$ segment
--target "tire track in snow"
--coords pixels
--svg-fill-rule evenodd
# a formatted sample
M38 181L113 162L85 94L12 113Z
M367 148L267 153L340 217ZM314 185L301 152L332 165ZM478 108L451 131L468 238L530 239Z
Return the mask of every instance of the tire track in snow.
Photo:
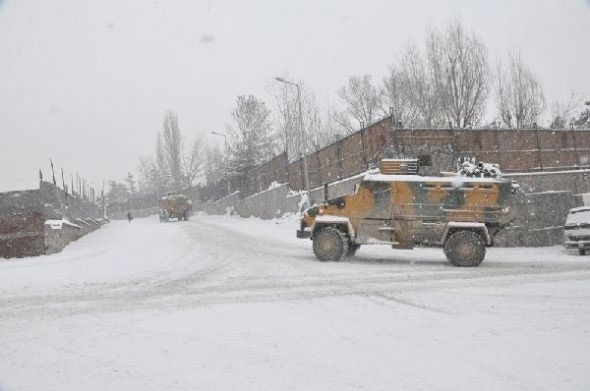
M319 263L310 253L310 249L301 242L280 241L254 233L246 233L201 219L196 219L177 226L195 243L191 251L183 252L183 256L195 258L194 267L149 276L143 279L86 287L43 295L39 294L5 297L0 305L0 318L35 316L61 316L79 313L122 311L243 302L312 299L329 296L358 295L371 295L406 305L413 304L396 300L395 292L424 289L443 289L461 286L481 286L570 279L590 279L590 263L547 263L540 266L530 262L522 264L515 261L513 265L504 264L499 267L484 267L472 269L453 268L440 261L413 265L411 261L364 257L341 263Z

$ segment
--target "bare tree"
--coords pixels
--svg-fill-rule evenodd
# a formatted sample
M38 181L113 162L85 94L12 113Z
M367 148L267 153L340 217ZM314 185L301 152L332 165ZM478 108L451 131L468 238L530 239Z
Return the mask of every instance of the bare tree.
M540 82L524 63L520 54L510 56L508 70L505 70L501 64L499 64L497 74L495 90L496 104L500 117L506 126L520 128L536 122L545 109L545 98L542 87Z
M563 102L554 102L552 106L552 118L550 124L550 129L565 129L571 122L572 124L575 122L574 113L582 104L582 98L576 92L572 91L567 101Z
M394 107L395 118L408 126L423 126L430 127L443 126L450 121L455 127L462 128L477 124L483 116L488 92L489 77L487 51L484 45L475 35L465 33L460 21L452 22L444 31L431 30L427 33L423 52L415 44L409 43L399 63L390 66L389 73L384 79L382 88L385 104Z
M328 117L333 125L333 127L337 129L334 133L339 135L343 134L344 136L352 134L360 129L354 125L349 114L345 111L340 110L336 108L331 108L328 113Z
M132 173L130 172L128 172L128 174L126 178L125 177L125 181L127 184L126 186L130 194L130 195L134 195L136 192L135 179Z
M335 121L348 133L352 133L353 127L350 120L354 120L360 124L368 125L372 123L377 119L379 111L382 107L381 95L378 89L373 84L369 75L364 75L360 76L354 76L350 77L347 84L338 90L338 95L344 104L345 109L343 113L334 117Z
M224 156L219 147L214 147L212 148L207 148L206 152L206 156L205 175L207 184L217 183L222 176L224 171L223 166Z
M294 87L281 82L280 84L273 84L273 94L275 99L277 127L276 127L278 143L277 147L280 152L286 151L289 156L297 156L301 151L300 147L301 141L298 116L298 104L296 91Z
M586 101L584 104L585 106L573 120L573 125L578 129L590 129L590 101Z
M156 165L154 159L151 157L141 157L139 161L138 167L139 175L139 192L145 194L154 194L152 193L160 194L157 183L157 176L158 178Z
M432 77L440 109L446 120L452 123L458 128L464 128L478 123L484 114L488 88L488 63L486 46L473 34L467 34L458 20L448 25L446 31L440 32L432 30L427 34L426 45L426 56L428 63L429 72Z
M156 144L155 153L153 156L145 157L141 157L138 165L139 177L139 184L140 192L147 194L163 194L172 188L170 177L168 173L168 167L166 162L163 142L161 133L159 131L156 136Z
M205 152L205 146L203 140L199 137L193 141L192 148L188 151L182 150L182 155L181 166L183 182L184 186L189 188L193 186L198 178L200 176L204 173L207 160Z
M163 153L169 173L174 183L174 186L177 191L181 190L183 186L182 160L183 148L183 142L178 123L177 115L172 111L168 111L165 115L162 132L163 148Z
M410 95L410 83L408 78L408 74L401 64L393 64L389 66L389 72L383 79L383 84L381 92L385 111L389 106L393 108L395 120L411 127L415 126L419 117L418 111L412 103Z
M299 157L303 152L303 145L302 134L306 137L306 142L309 150L317 150L331 142L331 129L327 126L327 122L322 117L322 113L318 102L314 93L302 82L299 81L303 129L303 133L299 127L299 104L296 89L283 83L276 85L275 96L278 118L277 134L280 141L279 151L287 151L289 160L293 160Z
M180 131L176 114L169 110L165 115L162 132L158 132L156 140L155 156L141 158L139 163L140 181L140 187L143 192L162 194L170 190L181 191L193 186L198 178L204 171L206 157L204 151L205 147L201 138L196 138L188 152L185 148L184 138Z
M432 127L440 125L444 122L440 107L440 101L437 86L436 76L431 70L426 60L415 45L409 44L402 59L402 66L407 85L407 90L408 100L412 107L417 113L417 122L427 127Z
M240 175L244 174L247 168L262 162L271 157L273 152L273 143L271 131L272 125L270 118L270 112L263 101L258 100L255 96L251 95L247 97L243 96L238 96L235 108L232 113L233 124L226 126L228 137L229 152L227 169L231 175Z

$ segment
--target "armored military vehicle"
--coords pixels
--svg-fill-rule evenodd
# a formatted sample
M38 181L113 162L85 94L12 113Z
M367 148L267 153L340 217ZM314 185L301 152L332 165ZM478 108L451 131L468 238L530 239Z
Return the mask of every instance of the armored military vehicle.
M168 196L162 197L159 203L159 217L161 222L168 222L171 218L176 219L179 221L183 220L188 221L190 216L190 212L192 209L192 201L185 196L185 195L173 193L168 193Z
M313 242L313 252L320 261L337 261L354 254L361 245L383 244L402 249L412 249L415 245L443 247L446 257L454 266L477 266L483 261L487 246L492 246L495 235L514 220L509 203L516 188L511 181L500 177L497 165L464 165L461 173L450 176L418 176L418 160L382 160L379 169L368 173L357 187L354 194L330 200L307 209L304 213L297 234L297 238L310 238Z

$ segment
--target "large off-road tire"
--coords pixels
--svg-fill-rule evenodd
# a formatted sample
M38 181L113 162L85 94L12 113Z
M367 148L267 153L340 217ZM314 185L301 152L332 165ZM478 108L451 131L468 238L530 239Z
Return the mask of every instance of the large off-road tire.
M444 251L447 258L453 265L461 267L475 267L480 265L484 258L486 250L483 238L476 232L466 230L462 230L453 233L449 236L444 246Z
M354 257L357 251L361 246L360 244L356 244L351 241L349 241L348 244L348 248L347 257L351 258Z
M313 240L313 251L317 258L322 262L329 261L339 261L348 254L348 246L349 240L345 233L335 227L329 226L320 228L314 235Z
M582 256L586 254L586 250L584 249L579 248L578 251L579 255L583 255Z

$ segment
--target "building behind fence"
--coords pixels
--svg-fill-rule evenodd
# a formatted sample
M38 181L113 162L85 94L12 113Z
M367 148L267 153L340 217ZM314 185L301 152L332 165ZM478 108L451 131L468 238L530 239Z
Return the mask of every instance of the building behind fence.
M442 171L452 171L457 169L457 162L460 157L473 157L482 161L498 163L504 172L531 172L587 168L590 164L590 131L567 129L561 130L531 129L405 129L393 126L392 118L388 117L330 145L307 155L310 188L314 188L358 174L373 166L383 157L419 158L426 168L426 173L432 174ZM269 188L273 182L287 184L289 189L296 191L305 188L303 157L289 162L285 152L266 162L248 169L244 177L221 180L200 188L201 201L218 200L238 190L243 198Z

